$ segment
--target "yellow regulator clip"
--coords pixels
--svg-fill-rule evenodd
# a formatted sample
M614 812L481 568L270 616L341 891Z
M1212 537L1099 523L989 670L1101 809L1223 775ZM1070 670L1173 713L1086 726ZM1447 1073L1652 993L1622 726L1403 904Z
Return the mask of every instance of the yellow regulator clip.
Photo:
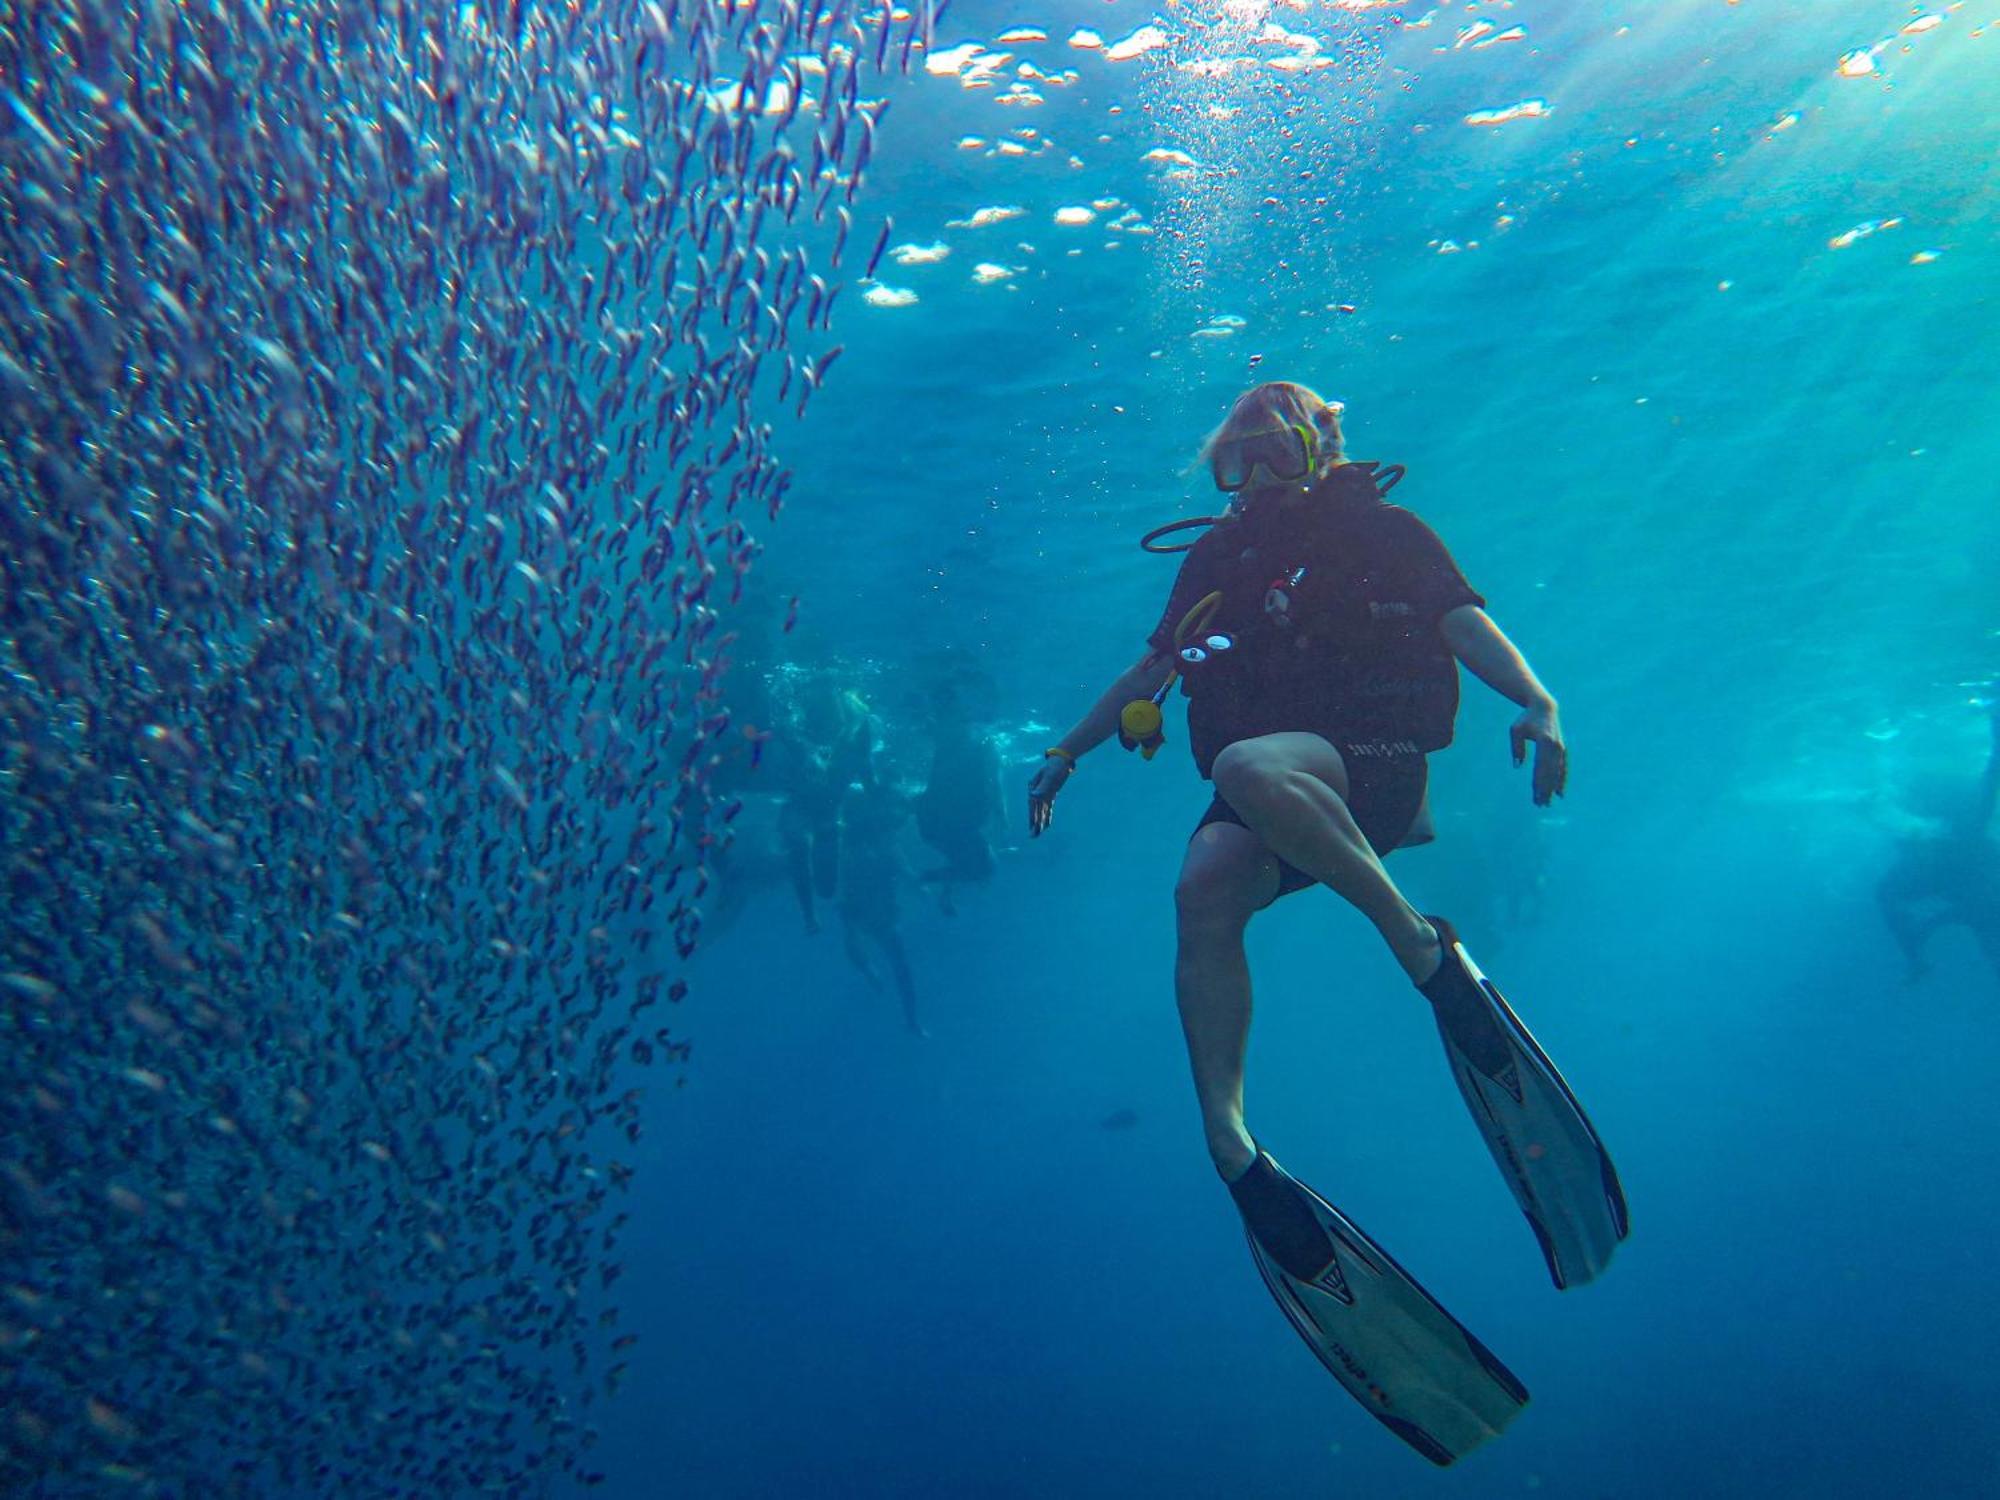
M1119 724L1119 741L1126 750L1138 749L1145 760L1150 760L1164 743L1161 701L1168 688L1163 687L1157 697L1134 699L1121 709Z

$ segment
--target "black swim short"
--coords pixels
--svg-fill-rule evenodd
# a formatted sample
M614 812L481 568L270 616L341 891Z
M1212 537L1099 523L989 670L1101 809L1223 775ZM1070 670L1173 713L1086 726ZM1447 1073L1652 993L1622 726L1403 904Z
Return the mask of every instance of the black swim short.
M1427 783L1427 759L1421 755L1372 756L1356 752L1364 747L1343 746L1342 753L1349 779L1347 805L1359 828L1379 857L1399 846L1413 826L1423 806ZM1279 858L1280 883L1278 897L1318 883L1314 878ZM1222 796L1217 793L1195 830L1218 821L1248 826Z

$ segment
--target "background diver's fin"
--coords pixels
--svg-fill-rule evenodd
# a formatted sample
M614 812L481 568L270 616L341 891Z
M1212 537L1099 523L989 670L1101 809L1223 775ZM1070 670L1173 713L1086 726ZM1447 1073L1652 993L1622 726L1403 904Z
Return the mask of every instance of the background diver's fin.
M1372 1415L1433 1463L1447 1466L1504 1429L1529 1399L1524 1384L1357 1226L1264 1155L1253 1171L1268 1167L1318 1223L1331 1249L1328 1264L1313 1281L1304 1281L1285 1270L1252 1232L1247 1235L1254 1259L1275 1301L1324 1366Z

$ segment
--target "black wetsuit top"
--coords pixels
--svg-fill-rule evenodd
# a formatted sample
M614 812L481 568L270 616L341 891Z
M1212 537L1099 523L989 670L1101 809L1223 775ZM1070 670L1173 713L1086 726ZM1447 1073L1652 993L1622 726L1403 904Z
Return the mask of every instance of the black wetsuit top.
M1436 534L1412 512L1381 499L1371 465L1346 464L1317 484L1305 513L1281 520L1274 507L1260 507L1217 523L1187 552L1164 614L1148 641L1156 651L1175 651L1175 630L1189 610L1210 591L1222 590L1222 605L1188 640L1223 633L1233 646L1183 670L1191 744L1199 771L1206 778L1220 749L1237 740L1288 730L1320 733L1350 758L1421 756L1450 744L1458 698L1457 664L1442 636L1440 622L1453 608L1484 605ZM1287 626L1265 609L1267 590L1302 567L1305 574L1288 588Z

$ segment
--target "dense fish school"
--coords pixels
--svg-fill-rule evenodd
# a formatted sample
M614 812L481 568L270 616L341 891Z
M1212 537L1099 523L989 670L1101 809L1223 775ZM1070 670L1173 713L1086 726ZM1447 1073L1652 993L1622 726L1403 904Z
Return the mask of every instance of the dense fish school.
M854 230L853 203L885 105L863 82L921 64L934 14L832 0L627 0L447 5L424 0L46 0L0 19L0 609L0 852L5 882L0 1130L0 1491L37 1496L528 1495L589 1472L590 1400L619 1380L619 1198L643 1113L635 1067L686 1055L663 1021L732 809L709 789L714 766L758 747L720 706L732 604L788 485L769 419L801 411L839 350L825 345L840 260L887 236Z

